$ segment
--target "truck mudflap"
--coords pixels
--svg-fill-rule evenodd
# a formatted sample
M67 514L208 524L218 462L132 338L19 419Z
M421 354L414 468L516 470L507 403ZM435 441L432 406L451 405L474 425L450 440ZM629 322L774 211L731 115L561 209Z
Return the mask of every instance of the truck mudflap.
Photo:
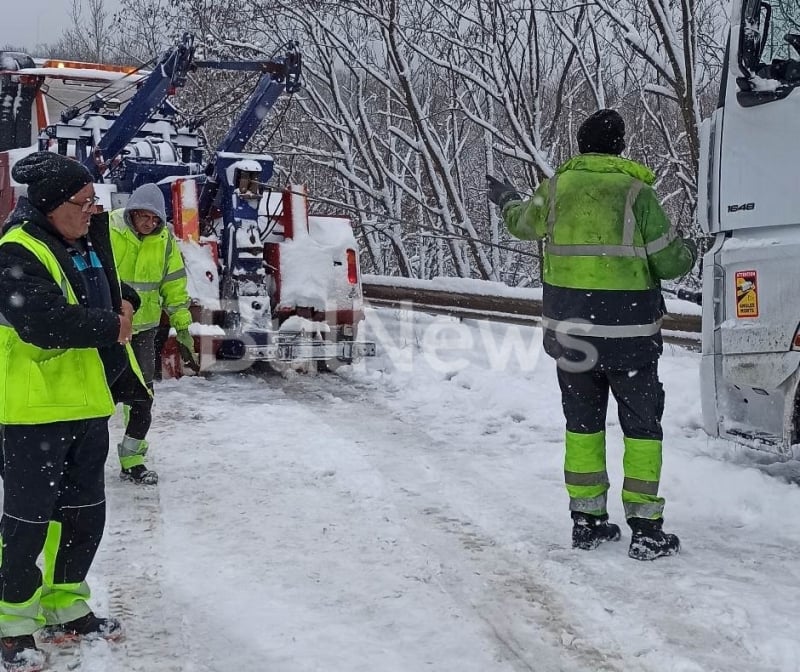
M210 370L222 368L245 368L254 362L279 362L284 363L320 361L328 361L351 362L376 355L376 343L343 339L337 341L321 339L314 334L267 331L249 332L228 332L223 335L206 335L194 338L199 341L200 365L201 370Z

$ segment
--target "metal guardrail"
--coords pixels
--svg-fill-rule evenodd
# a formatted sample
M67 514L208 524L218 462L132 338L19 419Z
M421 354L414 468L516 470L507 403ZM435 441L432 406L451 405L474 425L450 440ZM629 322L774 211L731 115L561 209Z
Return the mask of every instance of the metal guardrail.
M541 320L541 300L516 297L500 296L415 287L393 286L365 281L361 284L365 300L373 306L404 307L430 313L447 315L467 319L486 319L524 325L538 325ZM696 347L700 341L701 319L698 315L669 314L664 317L664 341Z

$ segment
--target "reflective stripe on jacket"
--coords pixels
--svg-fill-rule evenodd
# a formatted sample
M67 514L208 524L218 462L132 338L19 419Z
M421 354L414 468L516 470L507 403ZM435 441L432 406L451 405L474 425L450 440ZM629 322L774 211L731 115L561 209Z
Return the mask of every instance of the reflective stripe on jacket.
M183 259L176 240L167 227L163 226L147 236L139 236L127 221L124 208L110 212L111 240L118 272L120 279L138 292L142 303L134 315L133 328L136 333L157 327L160 322L162 309L168 313L171 326L178 330L187 329L193 320L188 310L190 303L187 287L187 278Z
M110 416L114 411L114 405L101 358L96 348L43 349L22 340L14 329L7 324L0 324L0 424L43 424L60 421L78 420ZM56 258L46 245L24 231L23 227L16 227L0 239L0 244L17 243L32 253L42 264L60 287L68 303L75 305L78 301L73 290Z

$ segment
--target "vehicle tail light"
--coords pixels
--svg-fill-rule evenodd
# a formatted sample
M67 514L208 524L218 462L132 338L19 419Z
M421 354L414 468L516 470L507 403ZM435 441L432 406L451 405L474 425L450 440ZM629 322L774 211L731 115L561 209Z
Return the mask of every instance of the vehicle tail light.
M358 283L357 261L355 249L347 249L347 270L349 283L354 285Z

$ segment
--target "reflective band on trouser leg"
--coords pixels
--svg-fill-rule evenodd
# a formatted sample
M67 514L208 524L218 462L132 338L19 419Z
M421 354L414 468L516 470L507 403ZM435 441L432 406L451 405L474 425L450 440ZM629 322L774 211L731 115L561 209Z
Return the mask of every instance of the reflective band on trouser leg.
M52 521L49 522L43 550L43 584L52 586L54 579L55 564L60 544L62 527L61 523Z
M42 589L38 588L29 600L21 603L13 603L0 601L0 636L4 637L26 635L32 634L45 625L45 619L42 613L41 605Z
M45 625L45 619L42 613L41 600L42 593L41 580L37 580L38 585L34 590L33 595L25 601L15 602L0 600L0 637L7 637L33 634ZM34 537L29 537L30 545L26 544L25 541L14 543L18 548L35 545L38 550L40 542L37 531ZM12 554L0 553L4 562L16 565L10 555L20 555L16 553ZM4 587L1 592L4 596L8 588L8 577L4 575L2 581ZM29 526L37 529L42 527L45 523L39 523ZM4 572L9 572L13 575L12 567L4 566ZM0 549L3 549L5 545L0 537ZM38 555L37 551L28 551L33 555ZM37 575L40 571L35 567Z
M650 439L639 439L624 437L625 448L623 461L624 475L622 498L626 518L658 519L662 517L665 499L658 497L659 482L662 464L662 441Z
M147 441L143 439L138 439L125 435L122 441L118 446L118 455L122 469L129 469L135 466L144 464L145 458L149 445Z
M87 583L83 581L78 583L55 584L50 586L46 585L42 588L41 604L44 621L49 625L62 624L83 617L92 611L86 602L90 597L90 591Z
M606 467L605 432L585 434L566 431L565 478L566 488L570 498L570 510L597 515L605 515L607 508L607 494L609 483Z
M44 570L43 577L44 583L41 593L41 605L43 617L47 624L62 624L84 616L91 611L87 603L90 595L88 584L84 581L77 583L54 584L54 571L56 560L60 545L62 525L57 522L50 522L44 547Z

